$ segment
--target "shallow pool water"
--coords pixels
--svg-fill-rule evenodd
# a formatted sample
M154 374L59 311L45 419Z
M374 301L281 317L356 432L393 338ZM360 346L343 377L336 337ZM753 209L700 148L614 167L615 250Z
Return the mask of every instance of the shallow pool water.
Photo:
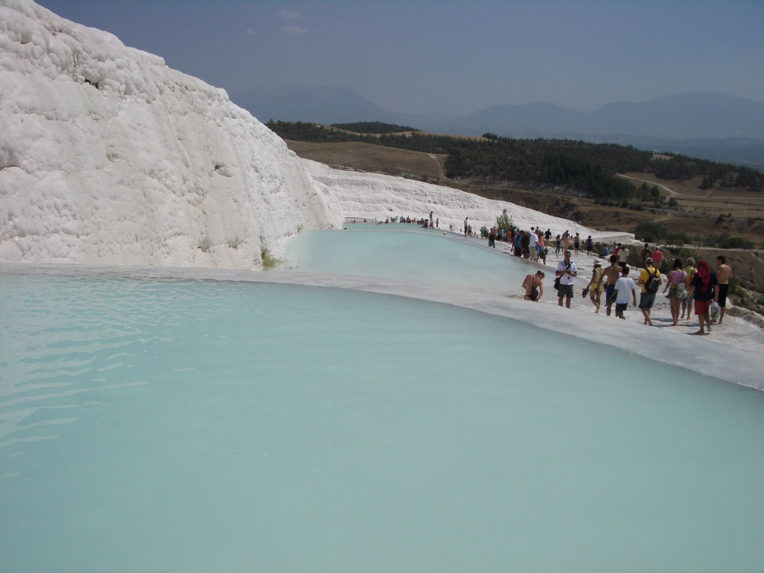
M535 272L538 268L498 250L485 248L486 241L445 232L437 229L423 229L417 225L396 223L386 224L345 224L345 231L310 231L297 236L289 244L282 267L294 270L382 278L408 282L449 284L456 288L469 289L489 292L518 290L527 272Z
M553 571L759 571L764 558L760 535L764 513L764 394L516 322L451 306L345 290L245 282L0 274L0 530L2 571ZM575 375L582 360L591 365L588 375Z

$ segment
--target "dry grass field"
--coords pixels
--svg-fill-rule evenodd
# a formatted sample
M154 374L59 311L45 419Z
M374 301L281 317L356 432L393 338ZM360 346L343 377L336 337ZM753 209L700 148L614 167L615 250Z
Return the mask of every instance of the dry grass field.
M341 169L352 169L420 179L434 182L445 181L445 155L432 154L393 148L359 142L315 143L316 142L287 141L288 146L299 156L317 161Z
M711 217L716 218L721 215L732 220L747 222L751 227L752 242L764 241L764 226L760 225L756 226L752 221L758 220L764 224L764 193L740 189L732 189L715 186L709 189L701 189L701 177L692 178L684 180L663 181L648 173L629 173L621 176L639 183L644 182L650 185L657 185L667 198L675 198L684 213L701 217ZM749 227L740 225L740 232L747 232ZM762 243L760 247L764 248Z

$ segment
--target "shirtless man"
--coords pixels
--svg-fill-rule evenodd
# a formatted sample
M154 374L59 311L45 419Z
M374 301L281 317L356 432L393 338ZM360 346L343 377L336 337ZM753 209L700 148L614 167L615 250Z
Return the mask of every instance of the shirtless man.
M607 316L611 316L611 310L612 304L616 301L614 296L616 283L620 277L622 267L619 265L617 256L615 254L610 256L610 265L604 269L604 276L606 280L606 312Z
M525 289L525 294L524 299L539 302L539 301L543 294L543 286L542 281L545 275L544 272L539 270L535 275L531 274L527 274L521 286Z
M717 268L716 274L718 282L717 297L717 301L720 307L720 313L718 323L721 326L726 310L726 302L729 286L729 280L733 275L731 267L726 264L726 257L722 255L716 256Z

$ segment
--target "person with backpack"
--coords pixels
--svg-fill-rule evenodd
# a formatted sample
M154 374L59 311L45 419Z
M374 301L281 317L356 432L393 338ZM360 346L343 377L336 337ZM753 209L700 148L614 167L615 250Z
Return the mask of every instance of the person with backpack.
M644 319L644 324L651 326L653 325L650 315L658 291L663 283L660 271L655 268L652 258L648 258L645 262L645 267L641 272L640 276L641 292L639 307L642 311Z

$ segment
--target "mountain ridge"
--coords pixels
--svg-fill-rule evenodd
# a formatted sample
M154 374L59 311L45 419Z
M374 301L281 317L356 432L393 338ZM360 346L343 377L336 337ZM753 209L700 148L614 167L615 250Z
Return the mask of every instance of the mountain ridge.
M588 112L575 110L550 102L494 105L459 117L433 113L411 114L390 112L349 88L314 88L292 84L283 84L232 96L232 100L263 120L302 121L326 124L365 121L375 121L408 125L428 132L475 136L488 132L511 138L538 138L581 139L586 141L632 145L651 150L684 153L690 150L701 158L732 162L764 170L764 103L719 92L692 92L664 96L643 102L615 101Z

